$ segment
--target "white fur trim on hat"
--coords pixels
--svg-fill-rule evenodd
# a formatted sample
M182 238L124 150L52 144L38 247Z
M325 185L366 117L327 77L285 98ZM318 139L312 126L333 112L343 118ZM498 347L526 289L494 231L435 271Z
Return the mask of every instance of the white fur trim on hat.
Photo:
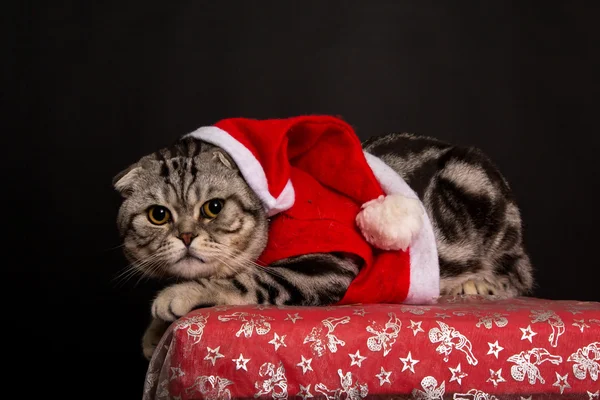
M215 145L223 149L234 160L247 183L263 203L268 214L270 216L289 209L293 206L295 199L295 193L291 180L288 180L280 195L276 198L269 192L268 183L263 167L248 148L243 145L227 132L220 128L213 126L202 127L186 135Z
M421 205L420 201L405 196L401 194L380 195L379 198L364 203L361 210L356 218L357 225L368 242L379 249L388 250L401 250L406 251L409 246L420 230L422 226L422 218L424 211Z
M390 209L398 208L398 203L405 208L398 211L394 214L403 217L414 215L414 200L419 202L422 225L416 230L412 229L405 231L410 239L409 249L410 261L410 284L407 297L404 302L408 304L418 304L433 303L439 295L439 262L433 227L424 207L416 194L396 172L377 157L365 152L367 161L383 190L388 196L377 200L380 204L390 197L389 205ZM403 202L398 196L406 198L410 202ZM383 206L385 212L389 211L388 206ZM411 220L409 225L415 223L410 216ZM377 221L377 216L370 221Z

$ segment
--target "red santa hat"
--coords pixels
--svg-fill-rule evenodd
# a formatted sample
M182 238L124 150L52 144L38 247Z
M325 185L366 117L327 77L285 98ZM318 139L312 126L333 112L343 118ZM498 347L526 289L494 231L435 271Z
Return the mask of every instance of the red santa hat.
M415 304L432 303L439 294L439 269L435 241L430 220L417 196L400 176L378 158L363 151L361 143L350 125L340 119L328 116L301 116L285 119L258 120L242 118L224 119L211 126L202 127L188 135L220 147L234 160L248 184L262 201L271 221L268 245L259 260L268 264L278 259L316 252L346 252L355 254L364 260L365 265L352 283L341 303L368 303L401 302Z

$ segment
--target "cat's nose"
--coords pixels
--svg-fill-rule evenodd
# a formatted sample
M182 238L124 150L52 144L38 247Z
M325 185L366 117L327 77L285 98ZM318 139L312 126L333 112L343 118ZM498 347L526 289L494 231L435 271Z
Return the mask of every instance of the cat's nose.
M190 232L185 232L180 234L179 239L183 241L183 242L188 248L192 240L197 236Z

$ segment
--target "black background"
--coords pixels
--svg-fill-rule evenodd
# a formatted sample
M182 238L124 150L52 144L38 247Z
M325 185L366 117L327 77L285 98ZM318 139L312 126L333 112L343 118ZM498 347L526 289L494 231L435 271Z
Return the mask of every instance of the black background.
M3 25L9 47L4 67L9 84L16 84L17 91L4 99L18 127L3 133L24 143L25 156L6 148L4 152L12 167L5 180L21 189L33 189L33 196L20 195L13 201L24 208L24 221L13 230L21 244L37 243L25 249L25 271L40 281L38 305L47 319L43 339L43 361L53 364L46 377L57 375L53 385L72 385L62 396L75 398L75 387L86 388L86 398L140 398L146 364L140 353L139 340L148 318L149 303L156 284L132 280L120 286L112 279L127 265L119 250L115 222L119 198L110 185L112 176L140 157L199 127L232 116L270 118L312 113L341 115L355 127L361 138L393 131L409 131L483 149L497 163L511 184L521 206L526 240L536 271L536 296L553 299L600 300L598 277L598 176L599 43L598 12L595 2L444 2L414 1L230 2L226 1L142 2L50 2L46 7L21 1Z

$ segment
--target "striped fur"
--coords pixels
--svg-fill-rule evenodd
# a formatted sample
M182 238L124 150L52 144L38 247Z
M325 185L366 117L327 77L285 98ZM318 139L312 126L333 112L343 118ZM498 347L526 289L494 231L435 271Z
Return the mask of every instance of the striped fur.
M489 158L478 149L457 147L433 139L404 133L373 137L364 143L365 150L381 159L403 177L421 198L433 224L439 256L442 294L455 293L478 294L495 294L503 296L515 296L529 292L533 285L532 268L523 244L522 224L519 210L506 180Z
M259 200L246 184L231 158L219 148L187 137L170 147L147 156L115 177L114 186L124 196L116 222L124 242L124 253L131 263L130 272L156 277L174 277L185 281L168 286L157 295L152 306L153 321L143 337L143 353L149 358L168 321L173 321L195 308L216 305L270 304L285 305L326 305L338 302L360 270L361 262L345 254L311 254L280 261L268 267L257 265L255 261L264 248L268 237L268 220ZM379 157L403 177L421 198L433 223L440 259L442 293L491 294L510 296L526 293L532 286L531 267L522 243L522 230L519 212L506 181L486 156L476 149L462 149L431 139L405 134L392 134L370 139L364 144L365 150ZM154 205L164 206L171 213L171 221L162 225L153 224L148 214ZM202 213L203 205L212 199L221 199L224 205L216 218L208 218Z

